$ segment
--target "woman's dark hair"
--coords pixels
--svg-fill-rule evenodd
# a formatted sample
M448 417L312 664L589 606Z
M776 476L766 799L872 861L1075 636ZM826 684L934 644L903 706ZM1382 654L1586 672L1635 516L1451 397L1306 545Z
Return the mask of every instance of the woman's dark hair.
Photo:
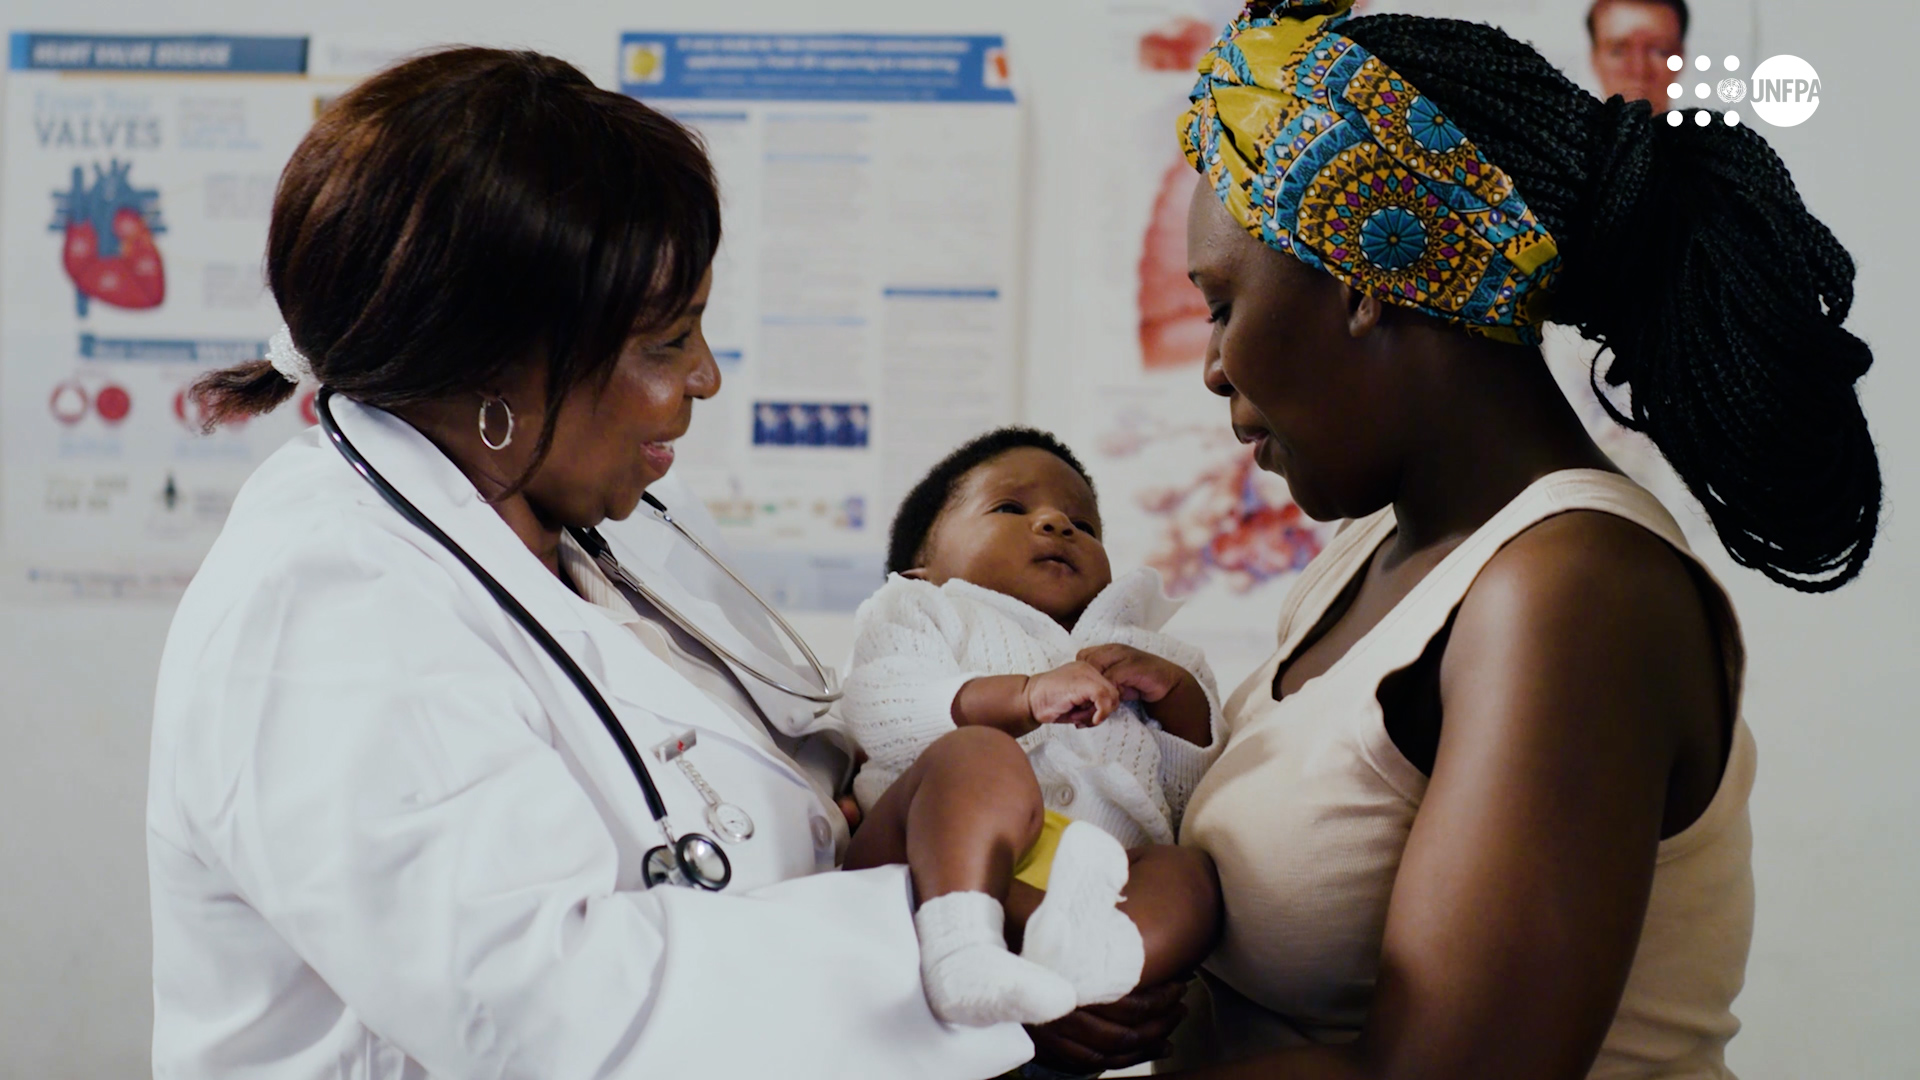
M932 530L961 482L972 470L1009 451L1020 448L1035 448L1048 452L1069 465L1092 489L1093 483L1085 468L1067 447L1049 433L1028 427L1010 426L988 432L965 443L937 463L905 496L892 523L885 571L896 574L919 566L921 553Z
M1489 26L1454 20L1384 15L1349 20L1338 31L1379 57L1427 96L1504 172L1559 243L1564 269L1554 289L1554 319L1603 344L1612 359L1592 379L1630 388L1626 414L1599 395L1614 420L1649 436L1706 509L1731 557L1792 588L1814 592L1835 589L1860 573L1877 531L1882 486L1876 452L1853 386L1873 361L1868 345L1841 327L1853 299L1854 262L1826 227L1806 210L1785 167L1761 135L1745 125L1656 122L1647 103L1594 99L1529 47Z
M721 224L716 182L704 150L688 130L636 100L598 88L574 66L542 54L462 47L422 55L382 71L329 104L297 148L279 180L268 237L267 281L295 342L322 383L361 403L391 409L468 392L485 393L504 371L527 362L545 365L546 417L529 472L545 457L563 399L575 387L608 375L631 334L667 327L687 309L718 246ZM294 386L262 360L204 375L192 388L210 427L271 410L289 397Z

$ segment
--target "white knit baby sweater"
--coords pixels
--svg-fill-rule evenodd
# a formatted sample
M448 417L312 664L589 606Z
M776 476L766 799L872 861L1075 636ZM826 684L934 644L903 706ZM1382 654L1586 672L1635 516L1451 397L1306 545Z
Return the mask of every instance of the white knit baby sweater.
M1211 741L1203 748L1163 731L1130 703L1093 728L1048 723L1021 738L1049 809L1098 825L1130 847L1146 843L1172 843L1187 799L1225 740L1214 676L1198 649L1158 631L1180 606L1165 596L1157 572L1143 568L1114 581L1093 600L1070 633L1042 612L1014 598L958 579L939 586L893 575L856 614L856 638L841 708L843 718L869 758L855 780L854 795L868 809L930 743L953 729L952 700L966 682L982 676L1042 673L1074 660L1083 647L1122 643L1164 658L1191 672L1205 692L1210 711Z

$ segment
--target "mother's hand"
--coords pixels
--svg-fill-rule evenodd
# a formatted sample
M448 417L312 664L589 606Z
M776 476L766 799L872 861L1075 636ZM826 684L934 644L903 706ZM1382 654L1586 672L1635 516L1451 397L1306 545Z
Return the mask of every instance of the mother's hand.
M863 819L863 814L855 798L850 794L844 794L836 797L836 803L846 821L850 833L857 830Z
M1168 1037L1187 1013L1182 1000L1187 983L1176 981L1141 988L1111 1004L1084 1007L1048 1024L1029 1028L1036 1050L1035 1062L1062 1071L1084 1073L1097 1073L1163 1057L1169 1052Z

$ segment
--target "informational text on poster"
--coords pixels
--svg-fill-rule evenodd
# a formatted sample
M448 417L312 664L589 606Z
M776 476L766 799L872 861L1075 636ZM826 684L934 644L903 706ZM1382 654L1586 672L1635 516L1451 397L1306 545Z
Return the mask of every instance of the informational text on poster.
M306 78L306 38L148 37L15 33L10 41L0 213L5 255L0 275L0 592L17 597L171 599L184 588L216 534L242 481L260 460L311 419L308 399L262 419L203 436L186 386L209 368L260 357L278 316L261 278L268 218L278 173L328 92Z
M726 382L721 395L699 405L675 466L706 501L749 579L775 602L793 610L850 611L881 583L887 527L904 490L952 446L1015 417L1018 374L1015 316L1018 284L1019 122L1005 49L997 36L628 33L620 46L621 88L698 130L721 180L725 227L704 328Z

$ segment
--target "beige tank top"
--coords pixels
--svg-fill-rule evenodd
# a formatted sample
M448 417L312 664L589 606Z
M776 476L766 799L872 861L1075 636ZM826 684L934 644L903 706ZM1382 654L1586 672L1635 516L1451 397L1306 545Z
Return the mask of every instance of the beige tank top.
M1273 676L1396 527L1390 508L1346 527L1297 581L1281 618L1279 650L1228 700L1228 747L1191 797L1180 842L1208 851L1218 865L1227 909L1224 937L1208 962L1194 1021L1180 1039L1182 1063L1227 1060L1281 1046L1352 1039L1369 1013L1393 882L1428 779L1399 752L1385 729L1376 692L1383 677L1415 662L1463 599L1482 568L1507 541L1544 518L1571 510L1605 511L1637 523L1692 558L1678 526L1652 496L1622 476L1575 469L1536 481L1438 564L1390 613L1329 669L1277 703L1272 696ZM1739 1027L1729 1008L1742 985L1754 914L1748 798L1754 773L1755 747L1744 723L1736 720L1728 763L1714 799L1694 824L1660 844L1644 928L1621 1003L1590 1078L1726 1078L1722 1048ZM1698 568L1723 647L1730 698L1737 712L1744 660L1738 628L1721 587Z

